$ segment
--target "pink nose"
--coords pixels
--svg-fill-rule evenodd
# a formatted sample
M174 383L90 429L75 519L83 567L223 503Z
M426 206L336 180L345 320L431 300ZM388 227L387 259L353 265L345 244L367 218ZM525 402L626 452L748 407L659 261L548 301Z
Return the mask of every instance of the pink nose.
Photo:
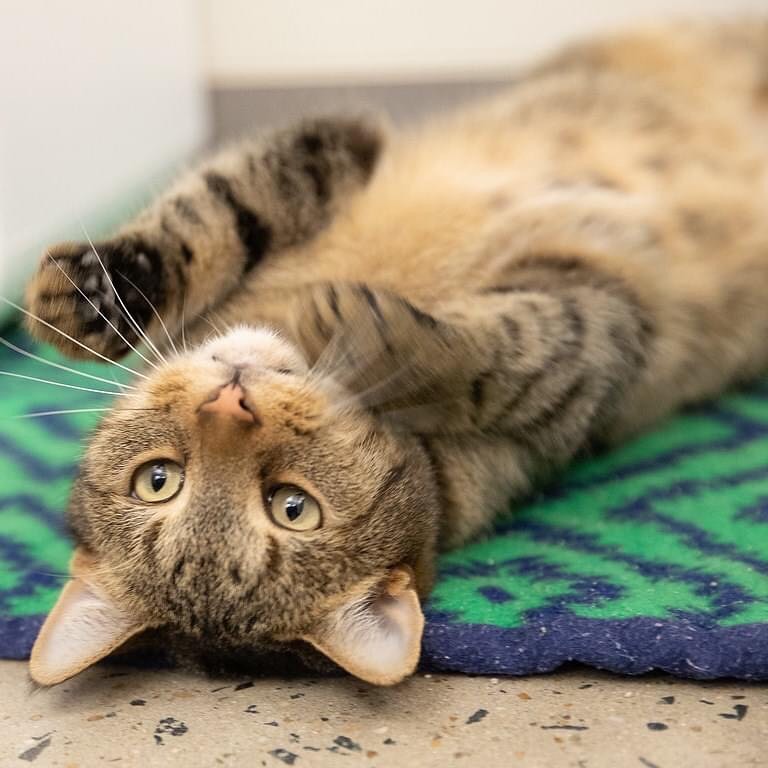
M258 423L258 419L246 403L245 398L245 391L239 383L231 382L220 389L213 399L203 404L199 410L233 417L239 420L254 424Z

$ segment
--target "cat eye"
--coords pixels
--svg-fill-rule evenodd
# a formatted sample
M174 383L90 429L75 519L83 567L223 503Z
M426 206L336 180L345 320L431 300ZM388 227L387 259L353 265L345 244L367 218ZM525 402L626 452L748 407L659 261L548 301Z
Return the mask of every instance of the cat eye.
M275 487L269 494L268 502L272 519L279 526L295 531L308 531L318 528L322 521L321 517L320 506L314 498L297 486L289 485Z
M182 488L184 480L184 472L182 467L174 461L161 459L148 462L141 466L135 473L132 480L131 494L146 503L158 503L168 501L174 497Z

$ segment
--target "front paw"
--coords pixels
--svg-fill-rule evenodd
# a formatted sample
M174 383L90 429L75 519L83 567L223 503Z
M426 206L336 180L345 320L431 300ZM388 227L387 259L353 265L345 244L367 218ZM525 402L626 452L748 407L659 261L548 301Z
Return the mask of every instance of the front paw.
M53 344L68 356L93 360L87 348L111 359L123 357L142 340L140 331L148 333L154 317L153 306L160 312L164 300L162 263L155 250L127 237L95 244L96 253L89 243L65 244L54 247L44 257L27 293L27 304L30 311L44 322L28 319L29 330L37 337ZM76 343L61 334L71 336Z

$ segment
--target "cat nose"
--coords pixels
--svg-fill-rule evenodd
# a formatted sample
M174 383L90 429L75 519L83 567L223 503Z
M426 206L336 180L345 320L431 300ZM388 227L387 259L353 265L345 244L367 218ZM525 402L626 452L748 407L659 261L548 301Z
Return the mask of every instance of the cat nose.
M246 402L246 394L242 386L237 381L233 381L223 387L209 400L201 405L199 410L233 417L239 420L253 424L260 424L259 420L256 415Z

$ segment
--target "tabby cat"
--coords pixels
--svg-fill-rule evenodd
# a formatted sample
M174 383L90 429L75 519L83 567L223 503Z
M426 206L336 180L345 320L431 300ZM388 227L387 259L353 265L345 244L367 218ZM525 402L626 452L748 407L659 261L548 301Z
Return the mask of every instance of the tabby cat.
M61 682L147 630L170 646L247 660L266 650L291 649L313 663L323 657L373 684L395 684L416 668L424 620L419 603L430 591L438 549L457 546L490 527L495 512L581 451L629 436L685 404L711 396L768 368L768 21L650 28L576 45L526 73L503 95L400 133L366 118L311 119L225 151L181 179L115 237L101 242L57 245L43 260L28 293L33 333L73 356L120 358L137 346L147 362L92 435L72 492L68 515L77 545L69 581L40 633L31 660L31 676L42 685Z

